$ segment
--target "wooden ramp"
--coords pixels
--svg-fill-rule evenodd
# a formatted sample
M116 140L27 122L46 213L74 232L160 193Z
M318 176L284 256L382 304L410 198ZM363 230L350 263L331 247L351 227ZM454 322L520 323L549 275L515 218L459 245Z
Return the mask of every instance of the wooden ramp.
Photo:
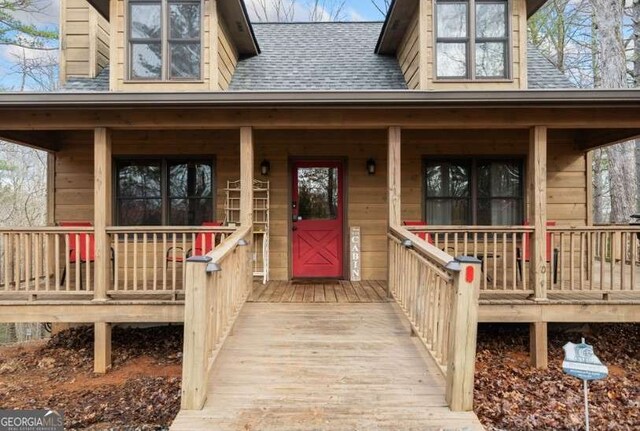
M343 304L247 303L237 320L234 335L229 337L219 356L209 384L206 404L201 411L180 411L171 428L177 430L472 430L483 429L473 412L453 413L446 405L444 397L444 381L434 363L416 339L409 336L409 328L401 319L394 303Z

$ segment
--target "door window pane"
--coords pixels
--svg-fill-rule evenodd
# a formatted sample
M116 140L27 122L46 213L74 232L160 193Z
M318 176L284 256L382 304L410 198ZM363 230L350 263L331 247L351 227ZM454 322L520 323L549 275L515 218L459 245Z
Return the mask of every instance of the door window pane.
M298 205L298 215L303 220L318 220L337 219L338 213L338 193L339 187L338 180L338 168L334 167L322 167L304 168L297 168Z
M467 14L467 3L439 3L437 6L437 34L438 38L463 38L467 36L467 25L468 21Z
M437 45L437 77L457 77L462 78L467 76L467 43L445 43L439 42Z
M506 67L505 60L506 56L505 49L506 45L502 42L485 42L476 44L476 77L487 78L493 77L498 78L502 78L506 76Z
M506 15L507 7L506 3L476 3L476 36L479 38L500 38L507 37Z

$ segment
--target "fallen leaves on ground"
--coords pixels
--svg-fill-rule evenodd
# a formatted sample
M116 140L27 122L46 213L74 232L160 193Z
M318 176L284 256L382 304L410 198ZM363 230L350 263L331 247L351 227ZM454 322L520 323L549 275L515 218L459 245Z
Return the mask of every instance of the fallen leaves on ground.
M94 375L93 370L93 328L84 326L59 333L46 342L29 343L0 349L0 408L19 409L36 409L49 408L63 411L65 416L65 429L131 429L150 430L167 429L179 410L180 400L180 379L182 351L182 326L170 326L147 328L114 328L112 341L113 355L113 368L105 375Z
M547 370L534 369L529 363L528 345L529 339L528 326L512 325L480 325L478 339L474 401L475 411L486 428L494 430L584 430L584 408L582 380L564 374L561 366L564 356L563 345L570 341L578 343L583 335L602 362L609 367L609 375L606 379L589 382L589 402L591 430L640 430L640 325L626 324L599 324L579 327L575 325L549 326L549 366Z
M0 409L52 408L64 411L67 429L110 430L136 429L143 430L167 429L179 410L182 333L181 325L149 328L113 328L113 368L105 375L93 375L93 327L74 328L56 335L47 342L36 342L0 348ZM515 325L480 325L476 371L475 410L483 423L489 430L580 430L584 428L582 381L562 373L563 346L567 341L579 342L583 331L598 356L609 367L610 375L607 379L590 383L590 401L592 430L640 430L640 325L594 325L577 329L564 327L550 328L549 370L538 370L530 366L528 361L528 327Z

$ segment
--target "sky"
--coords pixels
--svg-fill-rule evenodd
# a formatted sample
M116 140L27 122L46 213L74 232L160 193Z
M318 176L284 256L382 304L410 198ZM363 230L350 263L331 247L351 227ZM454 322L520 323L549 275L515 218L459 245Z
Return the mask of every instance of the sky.
M37 51L23 51L19 48L0 44L0 90L19 90L21 85L21 77L16 68L16 55L25 55L29 57L44 55ZM376 1L379 5L383 4L383 0L344 0L341 17L344 21L378 21L384 18L371 2ZM36 13L19 15L18 18L46 29L58 29L59 11L59 0L33 0L42 12ZM308 19L308 6L312 0L294 0L296 4L295 20L303 21ZM250 3L257 0L245 0L250 14L253 19L254 13ZM324 0L324 4L331 5L333 1L340 5L341 0ZM35 84L27 82L27 90L35 90ZM51 55L57 58L57 52L50 52L46 55ZM52 46L57 46L57 42L52 42ZM323 4L323 0L319 0L319 4Z

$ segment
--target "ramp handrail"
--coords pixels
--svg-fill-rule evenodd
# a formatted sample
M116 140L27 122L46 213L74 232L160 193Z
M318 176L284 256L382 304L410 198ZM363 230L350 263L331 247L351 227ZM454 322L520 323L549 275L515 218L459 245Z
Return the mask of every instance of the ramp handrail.
M206 389L212 367L221 348L230 332L237 317L252 289L252 277L251 226L241 227L227 238L216 248L205 256L195 256L188 259L187 264L185 303L182 391L181 408L187 410L200 410L206 400Z
M481 274L479 260L472 257L459 257L455 258L400 226L389 226L388 240L389 244L389 291L411 324L412 330L420 339L439 367L446 380L446 400L452 411L472 411L478 312L479 289Z

